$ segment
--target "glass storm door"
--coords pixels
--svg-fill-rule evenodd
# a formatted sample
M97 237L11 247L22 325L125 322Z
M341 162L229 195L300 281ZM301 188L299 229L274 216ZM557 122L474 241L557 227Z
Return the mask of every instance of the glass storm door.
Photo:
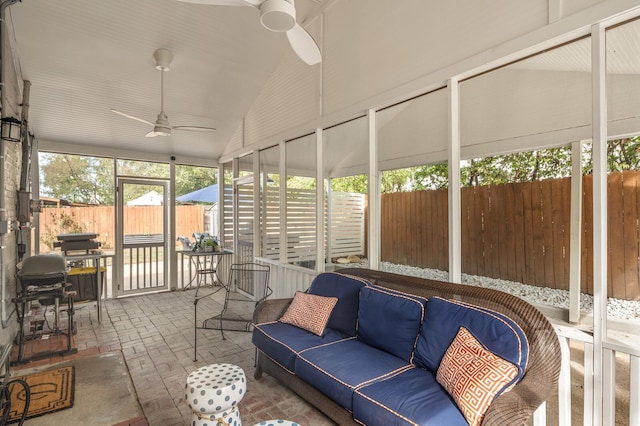
M118 179L118 228L116 256L120 274L120 280L115 292L117 296L137 294L168 289L168 266L169 262L168 229L167 182L161 181L130 179Z

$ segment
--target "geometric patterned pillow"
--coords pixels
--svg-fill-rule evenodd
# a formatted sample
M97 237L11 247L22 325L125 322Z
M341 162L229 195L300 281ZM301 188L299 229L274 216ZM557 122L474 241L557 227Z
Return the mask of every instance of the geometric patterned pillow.
M480 424L485 413L495 396L502 390L511 383L518 373L517 366L497 356L483 347L466 328L460 327L458 333L446 352L438 369L436 379L450 394L471 426L475 426Z
M296 292L293 300L287 310L279 320L281 322L288 323L308 331L319 336L322 336L330 316L334 308L338 301L338 297L326 297L300 292Z

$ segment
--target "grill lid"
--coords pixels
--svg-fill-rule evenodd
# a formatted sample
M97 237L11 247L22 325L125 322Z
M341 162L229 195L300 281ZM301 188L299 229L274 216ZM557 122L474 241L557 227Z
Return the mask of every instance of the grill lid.
M83 241L95 239L98 235L99 234L93 233L72 233L68 234L61 234L57 235L57 239L60 241Z

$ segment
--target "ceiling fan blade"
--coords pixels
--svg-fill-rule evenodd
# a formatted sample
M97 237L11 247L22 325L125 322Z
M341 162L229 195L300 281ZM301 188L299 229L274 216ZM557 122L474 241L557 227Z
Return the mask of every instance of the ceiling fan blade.
M249 6L258 7L265 0L178 0L178 1L186 3L198 4L220 6Z
M286 32L287 37L291 46L296 53L303 61L309 65L314 65L322 61L320 50L314 39L303 27L296 23L292 29Z
M141 122L151 126L152 127L154 127L154 124L152 122L133 116L114 109L111 109L112 112L119 115L123 116L127 118Z
M171 128L174 130L194 131L195 132L214 132L218 130L216 128L200 126L175 126Z

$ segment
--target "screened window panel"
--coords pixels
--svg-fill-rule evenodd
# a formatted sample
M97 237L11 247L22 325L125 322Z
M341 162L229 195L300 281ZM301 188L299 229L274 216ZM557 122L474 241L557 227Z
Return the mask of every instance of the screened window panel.
M361 117L324 130L323 134L324 150L324 176L328 179L339 177L350 176L358 174L366 174L368 171L368 122L367 117Z
M447 90L440 89L382 110L377 112L376 116L378 152L378 162L380 170L389 170L410 167L445 160L447 156L448 139Z
M361 117L324 130L323 134L325 178L329 184L325 191L325 250L327 262L334 262L338 258L353 255L365 255L365 207L367 194L368 158L369 149L368 134L368 117Z
M608 165L607 188L608 221L607 230L607 297L627 301L640 301L640 272L638 260L640 256L640 170L640 72L640 18L606 30L606 73L608 133ZM640 332L636 327L633 333L635 340ZM610 317L616 314L610 309L608 313Z
M610 137L636 135L640 133L640 19L612 28L606 32L606 66L608 131Z
M310 268L315 268L316 250L316 228L317 224L316 205L316 154L315 135L310 135L290 141L286 143L286 168L287 178L286 182L287 252L288 263Z
M569 141L590 139L591 135L591 61L590 56L591 38L584 38L472 78L460 83L460 132L463 155L495 154L520 151L526 149L560 146Z
M279 192L280 178L279 171L280 149L279 145L260 151L260 162L262 187L261 194L261 210L260 214L261 222L261 241L262 245L260 255L263 257L275 260L279 259L280 255L280 220L281 214L280 209Z
M233 214L233 178L232 163L230 162L222 165L223 171L223 186L224 208L223 214L224 220L223 219L224 234L223 247L234 247Z

